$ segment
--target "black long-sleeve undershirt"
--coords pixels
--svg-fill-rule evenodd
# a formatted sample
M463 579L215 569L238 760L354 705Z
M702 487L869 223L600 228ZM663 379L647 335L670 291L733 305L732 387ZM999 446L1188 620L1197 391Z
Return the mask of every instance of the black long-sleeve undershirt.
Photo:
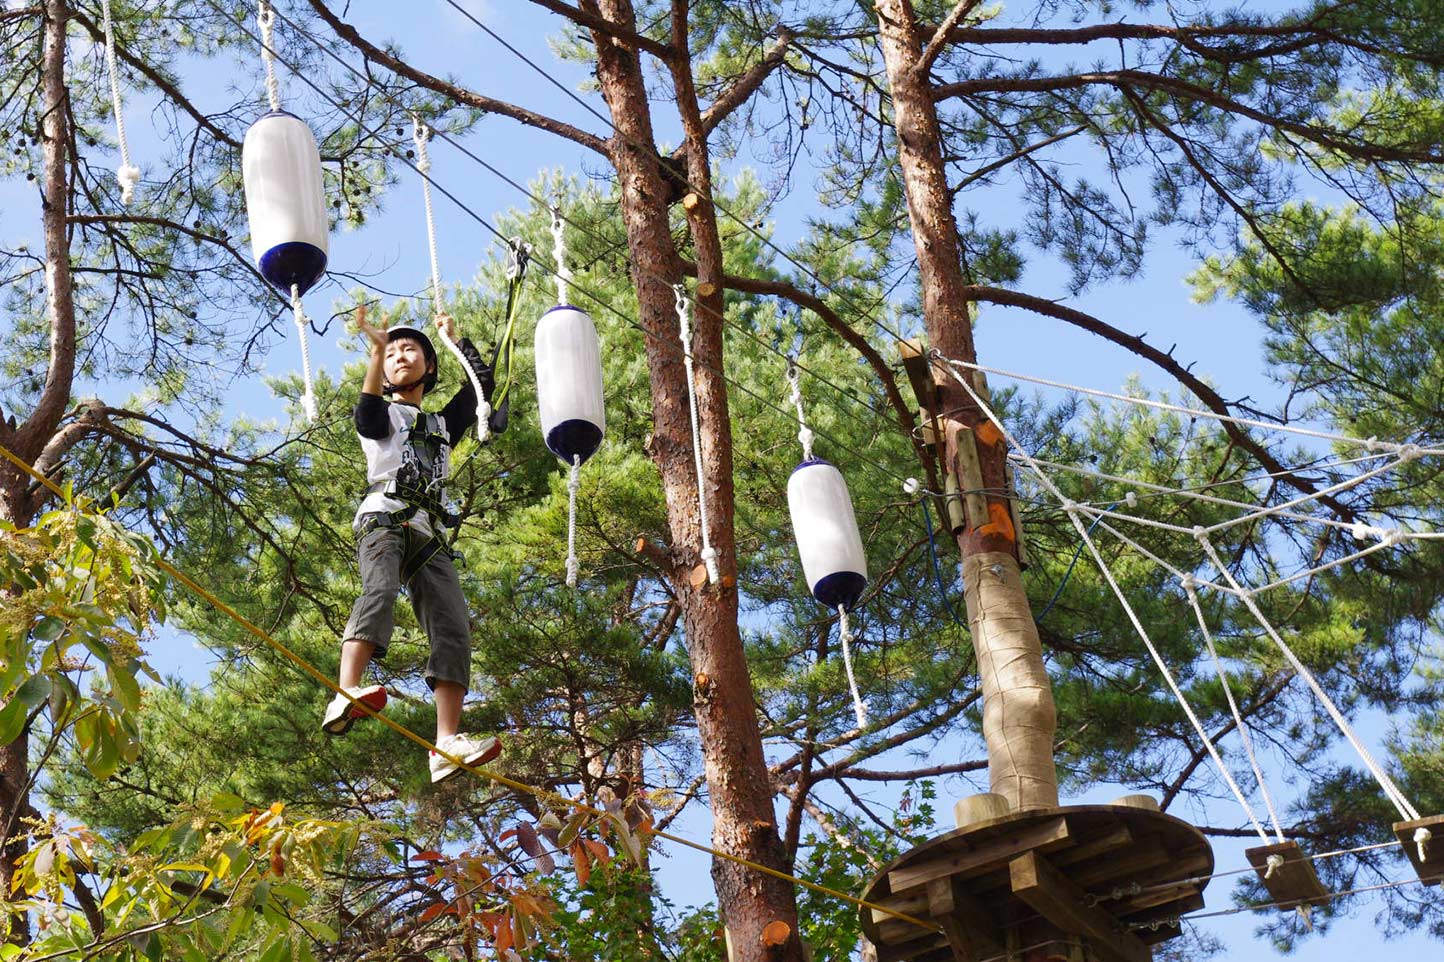
M470 379L466 378L461 387L439 413L446 423L449 443L453 446L457 445L467 430L475 425L477 400ZM353 412L353 418L358 435L373 440L381 440L391 435L391 425L386 401L380 396L362 391ZM494 389L494 372L485 362L470 340L463 338L460 343L461 349L481 383L484 394L489 399Z

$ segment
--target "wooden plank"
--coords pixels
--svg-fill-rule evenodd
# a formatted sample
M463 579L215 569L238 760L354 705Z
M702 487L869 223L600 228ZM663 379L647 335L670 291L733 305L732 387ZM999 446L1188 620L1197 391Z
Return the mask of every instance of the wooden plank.
M1279 910L1286 910L1328 899L1329 893L1318 877L1312 863L1296 840L1288 841L1246 849L1246 857L1257 872L1261 881L1270 894L1272 901L1280 903ZM1270 869L1269 858L1276 857L1283 860Z
M909 382L919 405L926 408L935 408L936 388L931 372L925 344L921 339L907 339L899 342L899 355Z
M1084 936L1091 940L1090 948L1105 962L1151 962L1151 952L1144 943L1131 933L1122 929L1116 919L1100 908L1085 904L1085 892L1034 850L1009 862L1012 892L1065 933Z
M1073 881L1085 890L1092 890L1124 878L1135 879L1139 874L1169 863L1174 859L1174 854L1155 838L1148 838L1095 863L1077 868L1069 873Z
M963 491L968 523L974 530L988 523L990 519L983 491L985 487L976 442L972 430L965 425L951 424L947 428L952 447L956 452L956 472L959 487Z
M896 895L873 900L880 906L914 916L921 916L928 912L928 899L926 890L918 889L901 896ZM896 916L877 908L870 909L872 922L879 923L896 920Z
M1107 833L1080 843L1064 851L1050 856L1050 861L1060 868L1088 860L1105 853L1131 845L1134 841L1134 834L1127 824L1121 824Z
M986 873L1005 866L1020 853L1035 850L1049 851L1071 845L1073 840L1069 833L1066 819L1060 816L995 837L988 841L914 865L892 871L887 875L891 891L897 893L924 885L933 879L953 875L968 877Z
M1439 885L1444 874L1444 815L1437 815L1416 820L1394 823L1393 830L1400 841L1403 849L1421 880L1427 885ZM1420 853L1420 847L1415 837L1419 828L1425 829L1433 836L1424 843L1423 858Z
M959 483L955 472L948 472L945 477L944 494L944 503L947 513L947 526L950 532L955 535L966 529L967 520L962 497L959 493Z
M1004 944L999 940L1003 927L1003 919L999 913L991 912L967 893L956 876L933 879L927 884L928 914L942 925L944 934L957 962L975 962L1002 954Z

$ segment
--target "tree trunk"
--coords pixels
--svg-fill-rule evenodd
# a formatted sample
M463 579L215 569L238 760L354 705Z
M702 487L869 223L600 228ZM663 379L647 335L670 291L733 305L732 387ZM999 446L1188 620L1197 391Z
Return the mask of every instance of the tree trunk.
M1005 497L987 493L985 514L970 517L956 538L964 561L965 598L984 695L984 736L987 743L992 791L1006 796L1014 808L1056 807L1058 800L1053 748L1056 714L1036 628L1019 575L1016 540ZM916 248L926 329L932 346L947 358L976 362L967 277L944 166L940 125L922 52L929 38L922 33L910 0L878 0L880 39L891 89L899 157ZM935 413L942 418L947 463L957 473L959 446L976 446L985 491L1006 493L1006 444L986 427L986 415L949 373L934 367ZM971 487L960 478L959 488Z
M705 492L711 540L725 584L694 586L691 576L701 559L701 539L687 387L673 291L667 279L683 279L670 232L667 207L676 192L656 151L642 70L635 47L596 30L597 76L617 131L609 146L619 185L649 368L654 423L652 455L662 477L674 564L669 576L681 608L694 678L694 705L714 821L712 843L719 850L782 872L785 865L756 718L754 697L737 622L736 564L733 525L732 445L722 359L720 246L709 196L688 210L700 260L699 277L716 288L697 297L693 338ZM730 931L735 962L801 962L794 891L788 883L716 857L711 868L722 914ZM635 17L629 0L605 0L582 7L634 33ZM705 188L708 162L704 142L689 142L688 179ZM763 945L762 929L775 920L787 924L791 935L782 946Z
M11 432L0 425L0 439L26 462L33 463L53 434L69 403L74 372L76 339L67 220L70 196L68 174L70 143L65 67L68 10L63 0L46 0L44 6L42 76L44 113L40 123L42 150L42 209L51 350L50 363L42 393L29 417ZM34 812L29 800L28 731L0 749L0 826L10 838L22 832L21 817ZM29 525L40 502L29 496L29 478L7 463L0 471L0 516L19 526ZM17 860L28 850L22 840L0 847L0 898L9 898ZM30 943L29 921L24 913L11 913L7 941L22 945Z

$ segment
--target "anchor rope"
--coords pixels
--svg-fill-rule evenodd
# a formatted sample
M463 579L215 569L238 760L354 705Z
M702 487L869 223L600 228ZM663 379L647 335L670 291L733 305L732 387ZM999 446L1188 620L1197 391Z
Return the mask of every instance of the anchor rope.
M115 50L114 30L110 0L102 0L103 25L105 40L105 56L121 162L116 171L117 180L121 189L121 202L127 207L132 201L141 176L141 170L132 163L124 121L123 108Z
M431 163L427 146L431 136L431 130L416 113L412 113L413 137L417 154L416 168L421 176L427 237L430 259L432 307L438 334L443 343L458 361L469 379L477 399L475 411L478 441L483 444L489 439L491 407L477 374L457 343L455 343L441 320L444 315L443 295L440 274L430 176Z
M710 541L700 436L699 418L696 391L690 315L690 303L682 283L674 284L675 304L679 324L688 392L695 469L696 473L702 548L701 556L707 571L709 582L715 585L720 579L716 551Z

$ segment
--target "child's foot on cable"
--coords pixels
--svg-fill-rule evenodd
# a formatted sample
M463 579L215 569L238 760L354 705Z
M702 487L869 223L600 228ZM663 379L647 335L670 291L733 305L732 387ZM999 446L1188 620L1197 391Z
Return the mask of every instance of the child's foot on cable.
M442 751L458 759L468 766L476 766L492 761L501 753L502 745L497 737L456 734L439 739L437 747ZM437 784L459 774L463 769L450 759L436 751L430 751L429 760L432 784Z
M347 687L346 692L360 704L354 703L342 694L337 694L326 708L321 726L323 731L330 735L341 735L347 733L356 719L367 717L380 711L385 706L387 699L386 689L381 685Z

